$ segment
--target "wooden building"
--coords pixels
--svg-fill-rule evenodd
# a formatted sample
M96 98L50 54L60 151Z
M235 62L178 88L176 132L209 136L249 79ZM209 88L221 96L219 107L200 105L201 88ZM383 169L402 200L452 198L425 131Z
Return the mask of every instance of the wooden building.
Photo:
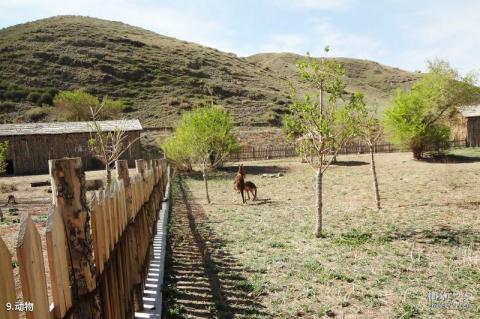
M37 174L48 173L48 160L66 157L81 157L85 169L100 169L104 167L99 160L93 157L88 148L88 141L91 137L94 130L92 122L51 122L49 123L36 123L6 124L0 125L0 142L8 141L7 162L7 174ZM121 158L129 160L129 165L134 165L134 160L141 157L140 133L143 130L139 120L122 120L120 121L99 121L100 127L104 132L110 132L119 129L125 130L127 136L125 144L135 141L128 151L123 154Z
M480 147L480 105L474 105L470 106L465 106L460 109L461 114L466 118L467 124L466 145L472 147Z

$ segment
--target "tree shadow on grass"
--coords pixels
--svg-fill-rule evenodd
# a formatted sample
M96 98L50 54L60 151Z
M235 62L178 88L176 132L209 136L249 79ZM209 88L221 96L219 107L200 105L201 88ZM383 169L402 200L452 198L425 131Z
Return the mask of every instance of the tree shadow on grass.
M452 154L446 154L444 155L433 155L423 158L422 161L430 163L450 164L454 164L471 163L480 162L480 157L476 156L468 156Z
M360 166L369 165L369 163L367 162L361 161L357 161L353 160L351 161L337 161L333 163L332 164L332 165L341 166L348 166L346 167L353 166Z
M469 228L457 229L447 226L441 226L436 228L419 230L407 229L390 233L387 237L391 240L412 240L419 243L428 244L436 244L452 246L456 246L472 244L480 244L480 232Z
M281 173L285 173L288 171L288 167L273 165L266 166L244 165L243 167L246 174L249 175L272 174ZM233 165L235 166L228 166L220 168L219 170L225 172L236 174L238 170L238 165Z
M209 221L202 207L192 199L188 187L180 175L174 181L174 196L173 209L169 225L164 292L164 299L166 318L271 318L259 300L262 290L243 275L249 272L241 266L237 260L226 248L225 241L218 238L209 225Z
M252 166L244 166L244 170L246 174L247 180L251 176L257 175L268 174L286 173L289 170L288 167L276 166L277 165L267 166ZM230 166L222 167L215 171L208 172L208 180L222 180L231 179L233 184L233 180L238 170L238 165ZM187 172L183 172L182 175L197 180L203 180L202 172L198 171Z

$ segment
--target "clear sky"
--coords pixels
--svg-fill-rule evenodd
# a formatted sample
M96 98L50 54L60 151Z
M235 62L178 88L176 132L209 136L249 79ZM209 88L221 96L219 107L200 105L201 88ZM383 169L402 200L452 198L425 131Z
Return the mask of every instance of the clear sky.
M425 61L434 57L445 58L461 71L480 70L480 1L476 0L283 0L177 0L173 1L149 0L130 1L126 0L80 1L58 0L0 0L0 28L51 16L68 14L85 15L119 21L138 26L166 35L246 56L260 52L293 52L301 54L308 52L315 56L320 55L326 44L331 47L331 56L339 56L368 59L409 70L425 70Z

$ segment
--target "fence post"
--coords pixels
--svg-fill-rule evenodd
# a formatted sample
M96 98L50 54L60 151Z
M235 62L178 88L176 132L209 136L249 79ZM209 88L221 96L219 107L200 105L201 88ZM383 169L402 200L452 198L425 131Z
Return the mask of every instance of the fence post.
M69 257L68 261L70 284L72 288L72 300L75 307L72 312L73 318L102 318L99 294L96 290L96 277L93 256L93 248L90 227L90 213L86 199L85 175L82 165L81 158L66 158L60 159L49 160L49 167L51 179L52 195L53 204L59 211L62 217L65 227L67 242L69 249ZM81 298L86 295L94 292L91 298Z
M7 319L14 319L18 318L18 312L14 311L7 311L6 306L8 302L14 307L16 300L16 296L14 279L13 275L12 258L11 254L1 237L0 238L0 278L3 278L0 282L0 317Z

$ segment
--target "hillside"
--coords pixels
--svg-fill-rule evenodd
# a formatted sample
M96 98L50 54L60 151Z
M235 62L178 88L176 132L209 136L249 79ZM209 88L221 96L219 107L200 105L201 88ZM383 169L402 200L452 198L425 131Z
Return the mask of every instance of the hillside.
M296 82L295 61L299 56L291 54L260 54L245 58L165 36L123 23L78 16L59 16L14 26L0 30L0 105L0 121L49 120L40 116L32 117L31 113L43 111L38 107L34 107L42 95L45 101L58 90L82 88L95 95L124 99L128 105L125 110L126 117L139 117L146 126L170 126L182 111L188 110L207 96L228 107L238 126L278 126L281 122L281 115L286 112L288 101L288 80ZM392 91L398 87L410 85L419 75L369 61L341 58L347 70L347 91L363 90L369 100L377 100L381 105L386 103ZM20 97L5 92L9 89L20 91Z

